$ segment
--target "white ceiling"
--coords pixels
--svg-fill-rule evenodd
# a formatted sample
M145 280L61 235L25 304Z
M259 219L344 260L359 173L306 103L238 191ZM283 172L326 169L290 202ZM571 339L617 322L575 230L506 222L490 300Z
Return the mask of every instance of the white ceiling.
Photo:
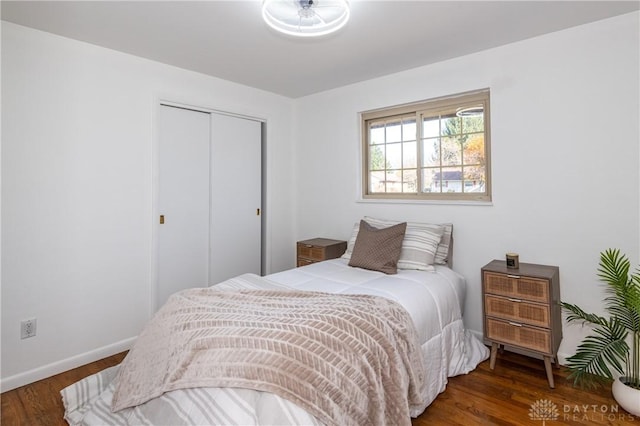
M387 1L351 0L351 20L339 33L319 39L297 39L275 33L261 21L261 0L211 1L3 1L0 6L3 20L65 36L294 98L479 51L574 26L638 10L640 1Z

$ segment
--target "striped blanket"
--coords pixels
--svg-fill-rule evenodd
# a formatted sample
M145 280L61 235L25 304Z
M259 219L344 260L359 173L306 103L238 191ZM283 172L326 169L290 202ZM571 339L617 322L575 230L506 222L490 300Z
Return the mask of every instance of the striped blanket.
M420 347L411 318L399 304L381 297L360 295L341 295L291 290L250 290L222 291L211 288L186 290L173 296L148 324L119 370L112 398L113 412L151 402L156 398L178 389L194 389L217 387L252 389L268 392L294 402L326 424L345 425L378 424L410 424L410 407L425 405L422 395L424 376Z
M196 425L241 425L322 426L319 421L300 407L271 393L239 388L196 388L179 390L167 393L144 404L115 412L111 412L111 403L115 386L113 381L121 366L115 366L90 376L62 390L61 394L65 408L65 420L72 426L94 425L99 426L150 425L191 426Z

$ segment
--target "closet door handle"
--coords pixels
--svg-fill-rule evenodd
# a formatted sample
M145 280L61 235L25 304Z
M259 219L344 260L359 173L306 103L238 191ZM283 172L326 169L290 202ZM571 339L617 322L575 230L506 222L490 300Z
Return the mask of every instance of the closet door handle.
M164 215L160 215L159 219L159 223L162 224L166 223L165 222L165 217Z

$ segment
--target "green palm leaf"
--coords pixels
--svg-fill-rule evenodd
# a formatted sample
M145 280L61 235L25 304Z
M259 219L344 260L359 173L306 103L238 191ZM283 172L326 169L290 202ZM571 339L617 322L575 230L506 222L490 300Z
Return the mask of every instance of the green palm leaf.
M569 311L570 313L567 317L567 321L570 322L579 321L591 323L595 325L606 325L608 322L606 318L593 314L587 313L576 305L571 304L563 302L561 302L561 305L564 309Z
M630 267L630 263L624 255L621 255L619 249L609 249L601 254L600 265L598 271L598 275L603 281L616 287L625 285L628 279L628 272Z
M601 378L614 379L610 366L620 373L624 375L624 365L629 351L629 347L625 340L628 333L624 326L614 320L603 325L599 325L594 328L594 335L587 336L578 347L575 354L567 359L567 366L573 371L568 378L573 379L575 385L590 387L599 384Z
M586 312L576 305L561 302L562 307L568 312L567 321L589 323L594 326L593 334L586 337L578 347L575 354L567 359L567 365L571 371L569 378L574 380L575 385L586 386L594 386L601 383L603 379L613 379L613 371L630 377L635 386L640 388L640 274L637 270L630 275L630 261L617 249L609 249L601 254L597 275L606 285L605 310L610 314L609 318ZM626 340L631 332L633 344L630 348Z
M609 249L602 254L598 275L602 281L608 284L607 291L609 296L605 298L605 305L612 316L616 317L625 324L628 329L636 331L640 330L640 311L639 307L640 291L640 287L638 284L638 275L629 276L630 263L626 257L620 254L619 250L615 250Z

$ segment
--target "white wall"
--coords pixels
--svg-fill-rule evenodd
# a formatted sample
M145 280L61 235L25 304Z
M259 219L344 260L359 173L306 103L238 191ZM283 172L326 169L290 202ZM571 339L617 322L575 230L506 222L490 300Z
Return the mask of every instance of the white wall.
M465 310L467 328L482 332L480 268L494 258L503 259L506 251L519 252L521 262L559 265L562 299L596 312L601 310L602 293L595 274L600 251L615 246L628 254L635 265L640 260L639 153L639 13L633 13L471 55L302 98L296 102L297 238L320 236L348 239L353 223L364 215L417 221L454 223L455 247L454 268L467 278L468 288ZM493 202L491 206L358 202L360 172L358 112L488 87L491 91ZM578 337L574 329L566 330L561 355L572 354Z
M267 272L278 271L294 265L291 132L292 100L261 91L5 22L2 26L2 342L2 391L126 349L150 315L152 281L153 189L154 122L157 102L161 99L252 116L267 121L267 197L265 209L267 224ZM37 336L24 340L19 339L20 320L37 317Z
M347 238L353 223L363 215L431 222L455 222L455 269L466 276L469 288L465 309L467 327L481 332L480 266L510 250L520 252L521 261L560 265L563 299L596 311L601 308L601 293L594 274L600 250L618 246L636 262L640 259L640 176L638 12L511 45L294 100L8 23L2 22L2 391L125 349L149 317L152 280L154 106L160 98L267 119L267 272L273 272L294 266L294 240L318 236ZM359 156L358 112L486 87L492 90L493 205L487 206L432 204L394 204L358 202ZM19 321L38 317L38 336L19 340ZM575 346L575 331L571 331L563 350L569 354Z

